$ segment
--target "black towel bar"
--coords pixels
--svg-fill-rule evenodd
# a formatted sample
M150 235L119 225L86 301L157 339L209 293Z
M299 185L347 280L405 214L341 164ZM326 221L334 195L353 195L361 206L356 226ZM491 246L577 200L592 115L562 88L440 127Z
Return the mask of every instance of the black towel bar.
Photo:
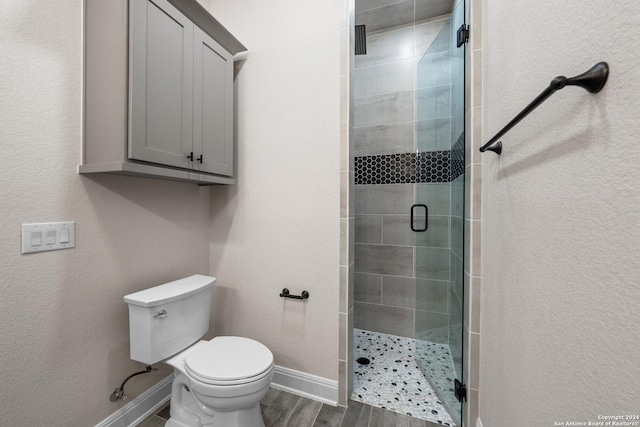
M599 62L586 72L580 75L570 78L563 76L559 76L553 79L548 87L528 105L500 131L483 146L479 149L481 153L488 150L500 154L502 150L502 143L499 139L554 93L568 85L579 86L591 93L597 93L605 86L609 72L609 68L607 62Z

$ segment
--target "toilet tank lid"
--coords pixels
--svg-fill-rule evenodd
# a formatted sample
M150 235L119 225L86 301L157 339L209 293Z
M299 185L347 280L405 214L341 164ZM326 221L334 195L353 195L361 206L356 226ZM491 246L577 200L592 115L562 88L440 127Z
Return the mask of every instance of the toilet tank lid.
M125 303L145 307L151 307L171 302L205 290L213 286L217 278L203 275L195 275L181 279L124 296Z

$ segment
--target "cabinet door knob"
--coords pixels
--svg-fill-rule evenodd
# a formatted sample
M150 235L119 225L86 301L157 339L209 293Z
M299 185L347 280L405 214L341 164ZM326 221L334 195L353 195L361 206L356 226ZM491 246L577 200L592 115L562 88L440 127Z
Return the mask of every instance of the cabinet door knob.
M199 162L200 163L202 164L203 162L203 155L201 154L197 159Z
M193 152L191 152L190 155L187 156L187 158L191 161L195 160L194 159L193 154Z

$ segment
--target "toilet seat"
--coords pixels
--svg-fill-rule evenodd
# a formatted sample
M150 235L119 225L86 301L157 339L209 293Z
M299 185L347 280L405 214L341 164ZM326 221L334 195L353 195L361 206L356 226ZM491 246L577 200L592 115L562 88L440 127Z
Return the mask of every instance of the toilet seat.
M244 384L257 381L271 373L273 366L273 355L266 346L252 339L230 336L215 337L214 339L201 345L185 357L184 365L186 370L194 379L206 384L223 386Z

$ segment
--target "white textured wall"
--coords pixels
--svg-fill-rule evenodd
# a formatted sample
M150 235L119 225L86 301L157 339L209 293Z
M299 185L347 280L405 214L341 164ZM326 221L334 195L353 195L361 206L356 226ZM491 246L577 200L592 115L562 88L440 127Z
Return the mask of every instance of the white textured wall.
M122 298L127 293L196 273L208 273L209 190L194 185L115 176L81 176L76 173L81 147L81 0L47 2L30 0L0 2L0 154L0 351L2 386L0 390L0 425L11 427L46 425L82 426L95 425L123 405L109 402L109 395L127 375L144 367L129 359L128 311ZM20 223L76 220L76 249L25 255L20 255ZM164 366L160 372L132 379L126 386L126 391L132 399L172 371Z
M212 190L211 274L219 278L214 294L215 332L219 334L237 334L260 340L274 352L276 364L334 380L338 377L338 341L340 194L340 33L343 5L341 0L316 2L291 0L261 1L214 0L211 13L248 48L251 53L237 74L237 96L238 185L234 187L217 187ZM307 289L312 297L306 302L281 300L278 295L285 286L295 294Z
M540 92L555 75L577 75L603 59L609 63L612 72L605 90L594 96L577 87L568 87L557 93L503 138L504 150L500 157L488 152L483 155L482 247L483 271L480 414L484 427L549 426L555 421L597 421L597 415L638 414L640 397L640 212L640 104L637 97L640 92L640 4L633 0L623 0L613 3L594 1L519 0L515 1L485 1L484 114L484 137L486 141Z

